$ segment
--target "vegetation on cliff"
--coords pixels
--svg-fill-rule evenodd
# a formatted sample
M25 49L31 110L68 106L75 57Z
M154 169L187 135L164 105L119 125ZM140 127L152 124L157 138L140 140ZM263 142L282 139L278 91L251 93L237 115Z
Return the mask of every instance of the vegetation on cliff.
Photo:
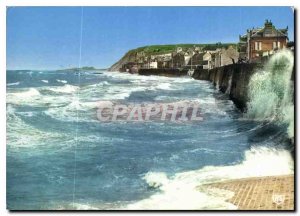
M180 48L186 49L195 47L199 47L203 49L201 50L214 50L218 48L227 48L230 46L237 46L237 44L233 43L225 43L223 44L220 42L213 44L179 44L161 45L155 45L140 47L131 51L135 52L139 52L144 51L146 55L147 54L151 55L152 54L160 54L169 53L176 50L177 47L182 47Z

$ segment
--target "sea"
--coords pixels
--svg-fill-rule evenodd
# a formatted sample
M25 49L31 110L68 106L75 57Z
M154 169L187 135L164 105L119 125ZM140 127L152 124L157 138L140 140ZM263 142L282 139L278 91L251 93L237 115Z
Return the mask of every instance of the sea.
M236 209L237 207L226 201L234 194L223 190L206 190L204 185L210 183L250 177L293 174L294 168L292 149L286 137L287 126L273 121L258 121L245 117L245 113L237 109L227 94L220 93L209 81L195 80L189 76L183 77L144 76L134 74L104 71L76 71L8 70L6 84L7 148L7 209L12 210L171 210L191 210ZM133 103L137 104L148 103L160 104L186 101L199 103L203 121L174 122L168 121L116 121L100 122L97 117L97 104L104 101L109 101L120 104Z

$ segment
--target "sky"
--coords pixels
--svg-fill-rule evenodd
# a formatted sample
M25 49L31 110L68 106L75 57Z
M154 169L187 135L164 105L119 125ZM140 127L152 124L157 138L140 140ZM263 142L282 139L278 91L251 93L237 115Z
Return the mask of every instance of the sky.
M247 29L254 27L262 27L266 19L270 19L277 28L284 28L288 26L289 40L294 41L294 16L292 8L288 7L83 7L82 28L81 33L81 23L82 7L8 7L7 12L6 52L7 58L7 69L16 70L22 69L41 70L49 70L83 66L93 66L97 68L107 68L120 59L128 50L142 46L159 44L237 42L240 35L245 34ZM82 32L81 55L80 59L80 42Z

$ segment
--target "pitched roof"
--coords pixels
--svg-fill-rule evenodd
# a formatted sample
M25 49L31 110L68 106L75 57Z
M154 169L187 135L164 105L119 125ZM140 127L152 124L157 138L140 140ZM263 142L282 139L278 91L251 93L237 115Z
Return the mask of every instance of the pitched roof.
M265 24L263 28L259 28L253 29L250 31L251 37L287 37L287 34L288 28L284 29L276 29L274 25L273 25L271 21L266 20Z

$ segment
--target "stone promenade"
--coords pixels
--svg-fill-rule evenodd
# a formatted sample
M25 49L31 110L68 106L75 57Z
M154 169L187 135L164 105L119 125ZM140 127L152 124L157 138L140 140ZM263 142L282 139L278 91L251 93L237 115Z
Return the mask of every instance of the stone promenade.
M227 201L237 206L239 210L294 210L294 175L288 175L284 176L276 176L262 177L232 180L219 183L208 184L207 187L222 189L227 190L234 192L234 196Z

